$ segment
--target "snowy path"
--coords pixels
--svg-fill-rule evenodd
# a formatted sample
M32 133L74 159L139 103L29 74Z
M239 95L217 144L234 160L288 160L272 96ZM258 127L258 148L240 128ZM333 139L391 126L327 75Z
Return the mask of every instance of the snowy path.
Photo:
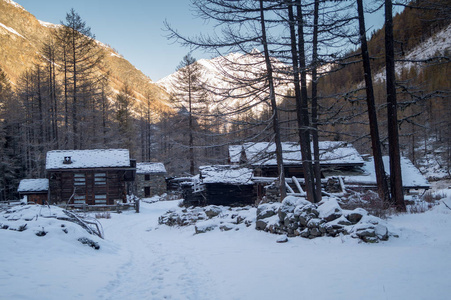
M77 235L63 234L56 222L56 232L39 238L27 231L21 233L0 229L0 299L88 299L114 300L119 299L236 300L297 299L381 299L448 299L451 292L451 211L442 205L423 214L395 216L389 221L402 236L379 244L363 244L351 238L320 238L312 240L293 238L284 244L276 244L277 236L257 231L252 227L226 232L218 230L196 235L192 226L184 228L172 228L157 225L158 217L178 203L174 202L160 202L152 204L143 204L140 215L131 211L119 214L111 213L112 219L101 219L106 237L98 251L76 242Z
M99 291L99 299L123 299L132 296L136 299L207 299L198 288L200 279L194 271L200 264L195 255L186 256L186 251L180 251L176 238L177 234L176 229L164 228L170 233L156 230L158 217L166 211L167 203L163 203L164 210L154 209L160 205L155 204L149 209L144 203L141 214L120 216L114 216L122 219L118 222L114 220L104 227L110 239L121 244L121 257L126 261L121 263L116 273L116 278L110 281L107 286Z

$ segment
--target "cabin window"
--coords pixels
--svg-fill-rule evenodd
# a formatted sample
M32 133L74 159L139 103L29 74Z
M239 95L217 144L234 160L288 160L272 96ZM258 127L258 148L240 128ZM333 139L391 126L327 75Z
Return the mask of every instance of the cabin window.
M107 200L107 196L104 194L100 194L102 195L95 195L95 204L106 204Z
M84 204L86 200L85 195L74 195L74 204Z
M84 173L78 173L74 174L74 185L77 186L85 186L86 184L86 178Z
M145 174L145 181L149 181L150 179L150 175L149 174Z
M95 173L94 176L95 185L106 185L106 173Z

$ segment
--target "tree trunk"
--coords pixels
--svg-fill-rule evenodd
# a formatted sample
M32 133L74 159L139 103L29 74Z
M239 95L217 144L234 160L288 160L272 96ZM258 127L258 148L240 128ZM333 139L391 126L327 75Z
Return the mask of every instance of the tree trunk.
M78 124L77 105L78 81L77 77L78 73L77 66L77 57L75 41L75 29L72 29L73 33L72 34L72 51L73 75L73 92L72 114L73 140L73 145L74 149L78 149Z
M277 102L276 104L273 76L273 72L272 65L270 59L267 41L266 32L266 26L265 22L263 4L263 0L260 0L260 19L262 34L262 42L264 50L265 60L266 65L268 82L269 86L269 96L271 104L272 112L273 129L275 135L276 157L278 167L279 183L280 200L282 201L286 196L286 184L284 170L282 151L283 151L281 141L279 124Z
M290 32L291 49L294 83L295 88L296 108L298 127L298 131L300 143L306 191L308 200L313 203L317 202L313 177L313 173L311 161L311 149L310 145L309 122L307 98L306 76L305 63L305 57L303 31L302 18L302 10L300 1L298 0L295 3L291 2L288 3L288 12ZM298 43L299 51L299 55L296 43L296 39L295 24L298 23L298 33L299 39ZM293 10L293 5L297 5L298 18L295 22ZM301 78L299 78L299 73L301 73Z
M315 0L314 5L314 14L312 50L312 84L311 82L312 90L312 129L313 127L312 135L313 151L314 163L313 170L314 174L315 184L316 201L320 202L322 198L321 171L320 162L319 143L318 120L318 107L317 90L318 84L317 80L318 54L318 30L319 8L319 0Z
M364 74L366 94L366 99L368 111L372 149L374 160L374 164L379 197L383 200L386 205L388 205L390 200L390 196L387 179L383 162L382 157L381 145L378 126L377 115L375 104L374 92L372 78L369 53L367 44L363 5L363 0L357 0L358 12L359 28Z
M189 149L190 169L190 175L194 175L195 168L194 159L194 152L193 143L194 145L193 138L193 126L192 105L192 87L193 89L191 82L191 75L190 73L189 80L189 89L188 93L189 99Z
M398 211L406 211L403 192L399 144L398 122L397 113L396 85L394 51L393 23L392 14L392 0L385 0L385 49L386 53L385 57L386 63L386 75L387 109L389 149L390 159L390 184L392 200Z

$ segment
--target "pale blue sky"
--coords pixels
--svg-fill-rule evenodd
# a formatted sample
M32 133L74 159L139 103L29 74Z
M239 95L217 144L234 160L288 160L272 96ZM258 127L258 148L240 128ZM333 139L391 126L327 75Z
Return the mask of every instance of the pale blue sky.
M164 20L168 20L172 26L184 34L191 35L197 34L209 26L202 20L194 17L188 0L52 0L14 0L40 20L57 24L64 20L67 12L73 7L91 29L98 40L109 45L115 49L135 66L154 81L158 80L174 72L181 59L190 50L167 40L165 33L162 29ZM383 20L382 13L371 22L368 26L381 27ZM198 59L209 58L208 54L198 52L193 55Z
M167 40L162 29L165 18L175 27L190 34L196 33L198 28L203 26L203 20L197 19L192 16L188 0L156 1L150 0L33 0L14 0L40 20L57 24L64 20L67 12L72 8L81 16L98 40L111 46L145 74L155 81L174 72L176 67L189 50Z

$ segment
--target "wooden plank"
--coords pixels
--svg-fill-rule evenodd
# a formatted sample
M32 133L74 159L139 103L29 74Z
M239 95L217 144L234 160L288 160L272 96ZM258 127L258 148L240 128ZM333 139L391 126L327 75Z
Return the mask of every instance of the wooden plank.
M294 190L289 186L287 182L285 182L286 188L288 189L289 193L294 194Z
M296 186L298 190L301 194L304 194L304 192L298 180L295 176L292 176L292 179Z

